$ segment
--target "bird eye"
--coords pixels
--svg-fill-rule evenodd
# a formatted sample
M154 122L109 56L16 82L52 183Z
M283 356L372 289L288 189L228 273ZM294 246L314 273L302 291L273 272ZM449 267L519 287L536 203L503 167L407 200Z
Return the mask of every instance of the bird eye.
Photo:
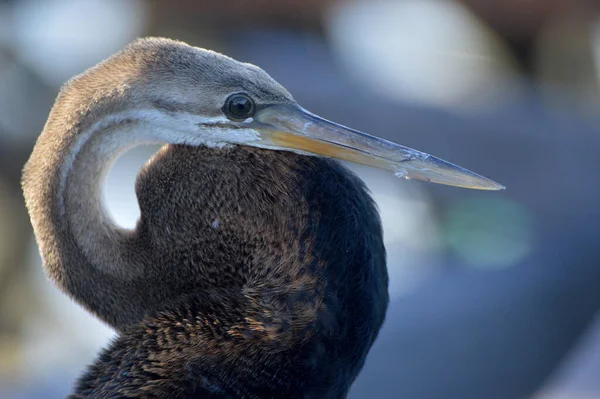
M227 98L223 108L224 113L226 114L228 118L240 120L241 119L245 119L252 116L255 110L255 106L253 101L248 95L244 94L233 94Z

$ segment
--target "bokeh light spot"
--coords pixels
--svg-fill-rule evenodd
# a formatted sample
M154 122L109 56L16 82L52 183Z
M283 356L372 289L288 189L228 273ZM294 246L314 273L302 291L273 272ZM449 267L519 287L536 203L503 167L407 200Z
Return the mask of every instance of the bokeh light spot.
M504 198L489 198L477 197L461 200L452 205L448 211L444 226L446 241L450 249L463 259L467 266L481 268L503 268L513 266L523 259L531 252L533 244L533 237L531 213L522 205Z

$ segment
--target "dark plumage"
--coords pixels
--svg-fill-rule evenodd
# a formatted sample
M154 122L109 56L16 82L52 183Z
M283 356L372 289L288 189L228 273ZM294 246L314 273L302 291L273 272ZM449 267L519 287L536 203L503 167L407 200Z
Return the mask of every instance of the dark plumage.
M137 185L142 217L137 229L139 245L162 266L154 284L161 280L172 301L161 305L161 310L124 330L118 339L106 350L78 383L75 397L84 397L99 392L114 392L125 397L142 397L215 398L339 398L344 396L361 367L383 321L388 302L385 257L378 214L362 182L335 161L286 153L241 147L219 150L200 147L168 146L160 152L141 174Z

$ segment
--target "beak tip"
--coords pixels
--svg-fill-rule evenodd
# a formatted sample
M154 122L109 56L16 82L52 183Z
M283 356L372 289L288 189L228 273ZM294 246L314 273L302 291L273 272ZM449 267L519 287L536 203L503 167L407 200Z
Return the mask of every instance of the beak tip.
M496 182L490 180L486 186L483 188L490 191L498 191L505 190L506 188L506 187Z

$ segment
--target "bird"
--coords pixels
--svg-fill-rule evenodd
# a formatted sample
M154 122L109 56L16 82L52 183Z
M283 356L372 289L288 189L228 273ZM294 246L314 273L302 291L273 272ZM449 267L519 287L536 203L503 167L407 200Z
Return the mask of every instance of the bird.
M141 38L64 84L60 91L46 123L23 170L22 189L46 274L63 292L119 333L77 380L70 398L345 398L384 322L388 302L386 256L379 213L364 183L338 161L344 160L391 171L399 177L485 190L503 189L500 184L433 156L343 126L316 116L298 105L290 93L259 67L178 41L162 38ZM135 146L155 143L163 145L141 170L134 185L141 215L134 229L121 228L107 211L102 194L106 177L116 158Z

